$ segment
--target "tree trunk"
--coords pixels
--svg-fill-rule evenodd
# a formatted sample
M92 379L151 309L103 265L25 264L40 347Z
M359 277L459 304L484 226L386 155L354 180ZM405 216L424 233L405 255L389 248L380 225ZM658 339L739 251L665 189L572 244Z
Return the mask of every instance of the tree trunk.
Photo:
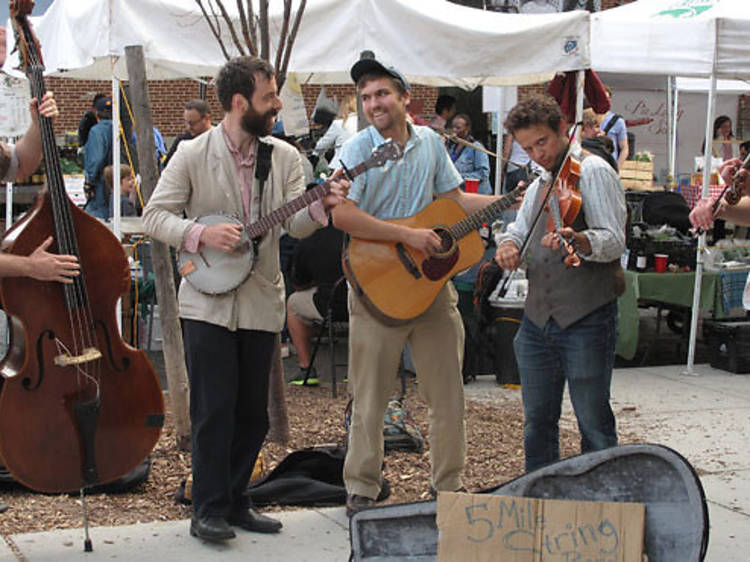
M182 335L179 321L173 271L168 246L154 239L151 244L157 299L159 305L164 341L163 350L168 388L168 396L175 425L177 446L182 450L189 450L190 438L190 429L188 401L189 388L186 371ZM148 201L156 185L158 174L155 152L155 146L147 85L143 50L142 46L129 46L125 49L133 111L136 123L137 147L140 165L141 188L144 201Z
M290 440L290 435L287 411L285 399L284 388L283 366L281 355L281 341L280 334L275 337L274 349L269 376L269 390L268 403L269 429L267 440L281 444L285 444Z

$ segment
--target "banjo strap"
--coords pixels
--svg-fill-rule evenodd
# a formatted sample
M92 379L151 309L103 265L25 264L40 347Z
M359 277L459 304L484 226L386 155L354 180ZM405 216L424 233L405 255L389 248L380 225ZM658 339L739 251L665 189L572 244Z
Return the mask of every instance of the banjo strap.
M258 204L258 209L262 208L262 200L265 183L269 174L271 166L271 157L273 149L273 145L259 140L256 160L255 177L259 181ZM258 247L262 237L257 237L252 240L254 256L258 256Z

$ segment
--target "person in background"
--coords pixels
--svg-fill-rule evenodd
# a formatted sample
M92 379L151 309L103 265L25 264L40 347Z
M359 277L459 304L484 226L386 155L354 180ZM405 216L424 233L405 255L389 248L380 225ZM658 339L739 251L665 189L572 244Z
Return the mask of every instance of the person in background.
M732 141L734 137L732 130L732 123L730 118L726 115L721 115L715 118L713 125L713 131L712 156L727 161L732 160L733 148ZM717 217L713 224L713 243L726 238L726 221ZM705 139L701 148L701 154L705 154Z
M452 162L463 179L471 178L479 180L478 194L492 194L492 189L489 182L490 172L489 158L486 153L449 138L445 143ZM471 136L472 124L468 115L460 113L452 117L450 129L453 134L460 139L480 148L484 148L482 144Z
M615 419L610 404L610 387L615 352L618 282L621 256L625 248L626 203L620 180L610 165L595 155L585 156L581 163L580 191L583 203L581 212L572 226L566 226L553 233L544 233L549 211L543 211L539 221L542 227L531 231L531 224L543 201L544 185L566 156L569 146L564 117L557 103L549 96L532 96L518 103L508 114L505 126L535 162L544 167L545 173L532 183L527 190L516 219L499 238L495 259L502 269L513 271L521 265L520 249L528 238L527 268L528 292L522 322L513 343L521 382L524 413L524 441L526 472L532 471L560 459L559 424L564 389L567 384L580 431L582 453L617 446ZM579 267L567 267L562 260L559 236L575 245L575 251L581 262Z
M618 169L622 166L623 162L628 158L630 149L627 134L627 127L624 119L610 110L601 118L600 125L602 132L611 139L613 144L613 155L618 165ZM605 86L607 96L610 101L612 92L610 88Z
M740 160L744 162L747 156L750 151L750 141L744 141L746 142L742 142L739 146L739 156Z
M44 94L40 105L35 97L30 102L31 125L24 135L12 146L0 141L0 181L12 181L22 179L32 174L38 167L42 158L42 142L40 128L39 115L54 119L59 115L53 92L49 91ZM69 284L73 282L73 278L79 275L80 267L75 256L54 254L47 251L54 241L51 235L28 256L23 256L0 252L0 277L27 277L41 281L51 281ZM5 505L0 503L0 511L4 511Z
M178 296L190 389L191 447L193 473L191 535L209 541L225 541L236 537L231 525L253 532L278 533L282 522L257 513L245 491L269 427L268 413L269 375L275 343L284 321L284 288L279 266L280 225L271 229L257 245L253 271L235 290L217 296L200 292L183 279ZM238 216L247 224L269 214L282 203L291 201L305 193L299 152L287 143L269 136L281 107L274 70L268 62L253 56L240 56L227 61L216 76L216 94L225 113L220 125L188 142L181 143L162 175L144 210L143 223L146 234L171 246L194 253L204 246L229 254L239 250L243 226L228 222L209 225L195 223L196 216L219 213ZM305 237L326 223L327 213L347 196L348 184L345 180L332 181L330 193L283 221L284 228L294 236ZM256 169L268 172L265 179L256 177Z
M452 96L445 94L437 96L435 108L435 115L429 123L429 126L441 134L446 131L449 122L457 112L456 105L456 99Z
M104 94L96 93L93 99L90 109L86 111L79 122L78 131L78 143L80 156L83 157L83 148L87 142L90 129L97 124L98 120L96 114L96 104L99 99L108 97Z
M164 162L165 168L176 151L179 144L184 140L189 140L196 137L212 128L210 108L209 104L205 100L199 99L192 99L185 104L183 115L186 131L175 139L166 156Z
M83 209L96 218L107 219L111 217L111 195L106 186L102 172L105 167L112 164L112 98L104 96L96 101L96 114L98 121L90 130L84 151L85 159L85 182L84 187L87 198L87 202Z
M334 170L340 167L341 148L344 142L356 134L358 121L356 95L350 94L344 98L339 107L337 117L331 123L326 132L317 142L313 151L313 155L318 157L330 149L334 148L334 154L329 163L329 169Z
M319 382L314 366L310 371L312 327L314 322L322 322L327 311L333 286L342 276L341 254L343 238L343 233L330 224L325 228L319 229L310 236L299 241L294 254L292 279L294 290L287 300L287 323L290 336L298 358L299 370L289 383L298 386L305 384L309 386L317 386ZM342 291L343 299L330 304L334 306L339 318L346 310L345 291Z
M618 169L618 165L613 155L613 144L610 138L605 135L601 130L600 126L601 118L590 108L583 109L581 136L581 146L587 152L595 154L604 159L617 173Z
M124 165L120 165L120 186L121 216L138 216L141 209L136 187L136 183L129 166ZM110 193L114 193L113 187L114 175L114 169L112 165L109 165L104 168L103 173L105 183Z
M405 343L410 343L420 389L430 409L430 441L433 491L456 491L462 489L461 475L465 460L464 405L461 365L464 343L464 334L455 289L448 282L423 314L398 326L388 325L370 312L360 297L353 292L349 293L349 387L353 396L350 431L343 476L347 491L346 508L349 516L374 504L383 489L382 464L384 450L383 429L389 395ZM441 248L440 237L430 228L410 228L388 220L411 216L425 209L435 197L453 199L469 214L496 201L497 197L462 192L462 178L451 162L440 136L430 128L410 124L406 117L412 90L400 71L367 57L354 64L350 73L361 99L364 114L371 125L344 144L342 158L345 162L358 163L370 157L373 149L382 145L388 137L405 146L401 160L365 171L353 180L348 201L332 210L334 225L350 235L365 239L400 243L431 255Z

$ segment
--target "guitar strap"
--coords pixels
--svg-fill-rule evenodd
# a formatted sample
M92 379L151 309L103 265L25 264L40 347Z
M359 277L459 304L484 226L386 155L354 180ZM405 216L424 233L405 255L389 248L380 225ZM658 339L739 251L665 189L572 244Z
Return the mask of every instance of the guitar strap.
M265 142L259 141L257 151L255 173L255 178L259 181L258 204L258 208L262 209L262 200L265 183L269 174L271 166L271 160L273 145ZM258 247L262 237L257 237L252 240L254 257L258 255Z

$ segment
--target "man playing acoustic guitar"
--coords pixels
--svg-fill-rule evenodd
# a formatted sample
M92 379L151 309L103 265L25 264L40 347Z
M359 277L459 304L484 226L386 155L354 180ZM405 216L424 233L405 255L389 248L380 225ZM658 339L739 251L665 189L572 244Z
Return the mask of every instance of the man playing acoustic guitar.
M623 189L613 168L598 156L586 156L581 164L580 187L582 210L573 224L545 234L545 223L549 211L543 212L537 228L532 229L533 219L541 205L551 173L567 157L569 144L565 132L565 122L559 107L551 97L535 96L518 103L509 113L504 125L533 160L547 171L530 185L515 221L499 241L495 259L506 271L518 268L521 262L520 247L528 239L527 270L529 288L522 323L513 342L521 380L525 419L524 430L526 470L531 471L559 459L559 421L563 392L566 381L581 433L581 452L599 450L617 445L615 421L609 402L616 333L617 303L617 278L620 267L619 260L625 248L626 207ZM566 267L559 251L561 237L574 243L581 262L580 267Z
M353 403L348 449L344 469L344 479L347 490L347 512L350 516L361 509L373 505L381 489L381 467L383 459L383 419L405 341L410 342L420 389L430 408L430 443L432 463L432 486L439 491L454 491L462 488L461 475L465 458L464 411L461 366L464 344L464 334L455 291L448 282L440 291L433 303L419 316L392 326L384 323L370 311L356 294L350 294L349 380ZM467 212L474 212L492 203L498 197L464 193L459 189L462 179L451 162L440 137L431 129L408 123L406 117L411 94L409 84L400 72L373 59L362 59L352 67L351 74L362 100L363 110L371 125L343 145L341 160L345 166L361 161L389 137L405 146L403 158L382 168L369 170L352 181L349 199L332 211L335 226L357 238L401 243L408 253L410 247L431 256L441 248L441 238L430 228L413 228L387 221L417 214L430 204L434 197L454 199ZM404 288L393 286L391 290L397 293Z
M179 292L179 311L183 326L187 368L190 382L190 413L192 430L193 512L191 534L205 540L220 541L236 536L229 524L254 532L275 533L281 529L281 522L254 512L245 491L268 428L267 404L269 371L276 334L282 330L284 315L284 288L279 266L279 224L260 239L252 273L233 290L220 294L203 294L183 279ZM305 193L300 155L293 146L269 136L281 105L273 69L266 61L253 57L237 57L224 64L216 80L217 96L226 114L220 125L191 140L180 143L143 212L145 232L170 245L194 253L206 247L229 254L239 250L243 226L227 222L208 226L196 223L195 217L216 212L242 217L247 224ZM293 236L304 237L327 222L325 210L334 207L347 195L348 181L333 181L330 193L321 200L289 217L283 225Z

